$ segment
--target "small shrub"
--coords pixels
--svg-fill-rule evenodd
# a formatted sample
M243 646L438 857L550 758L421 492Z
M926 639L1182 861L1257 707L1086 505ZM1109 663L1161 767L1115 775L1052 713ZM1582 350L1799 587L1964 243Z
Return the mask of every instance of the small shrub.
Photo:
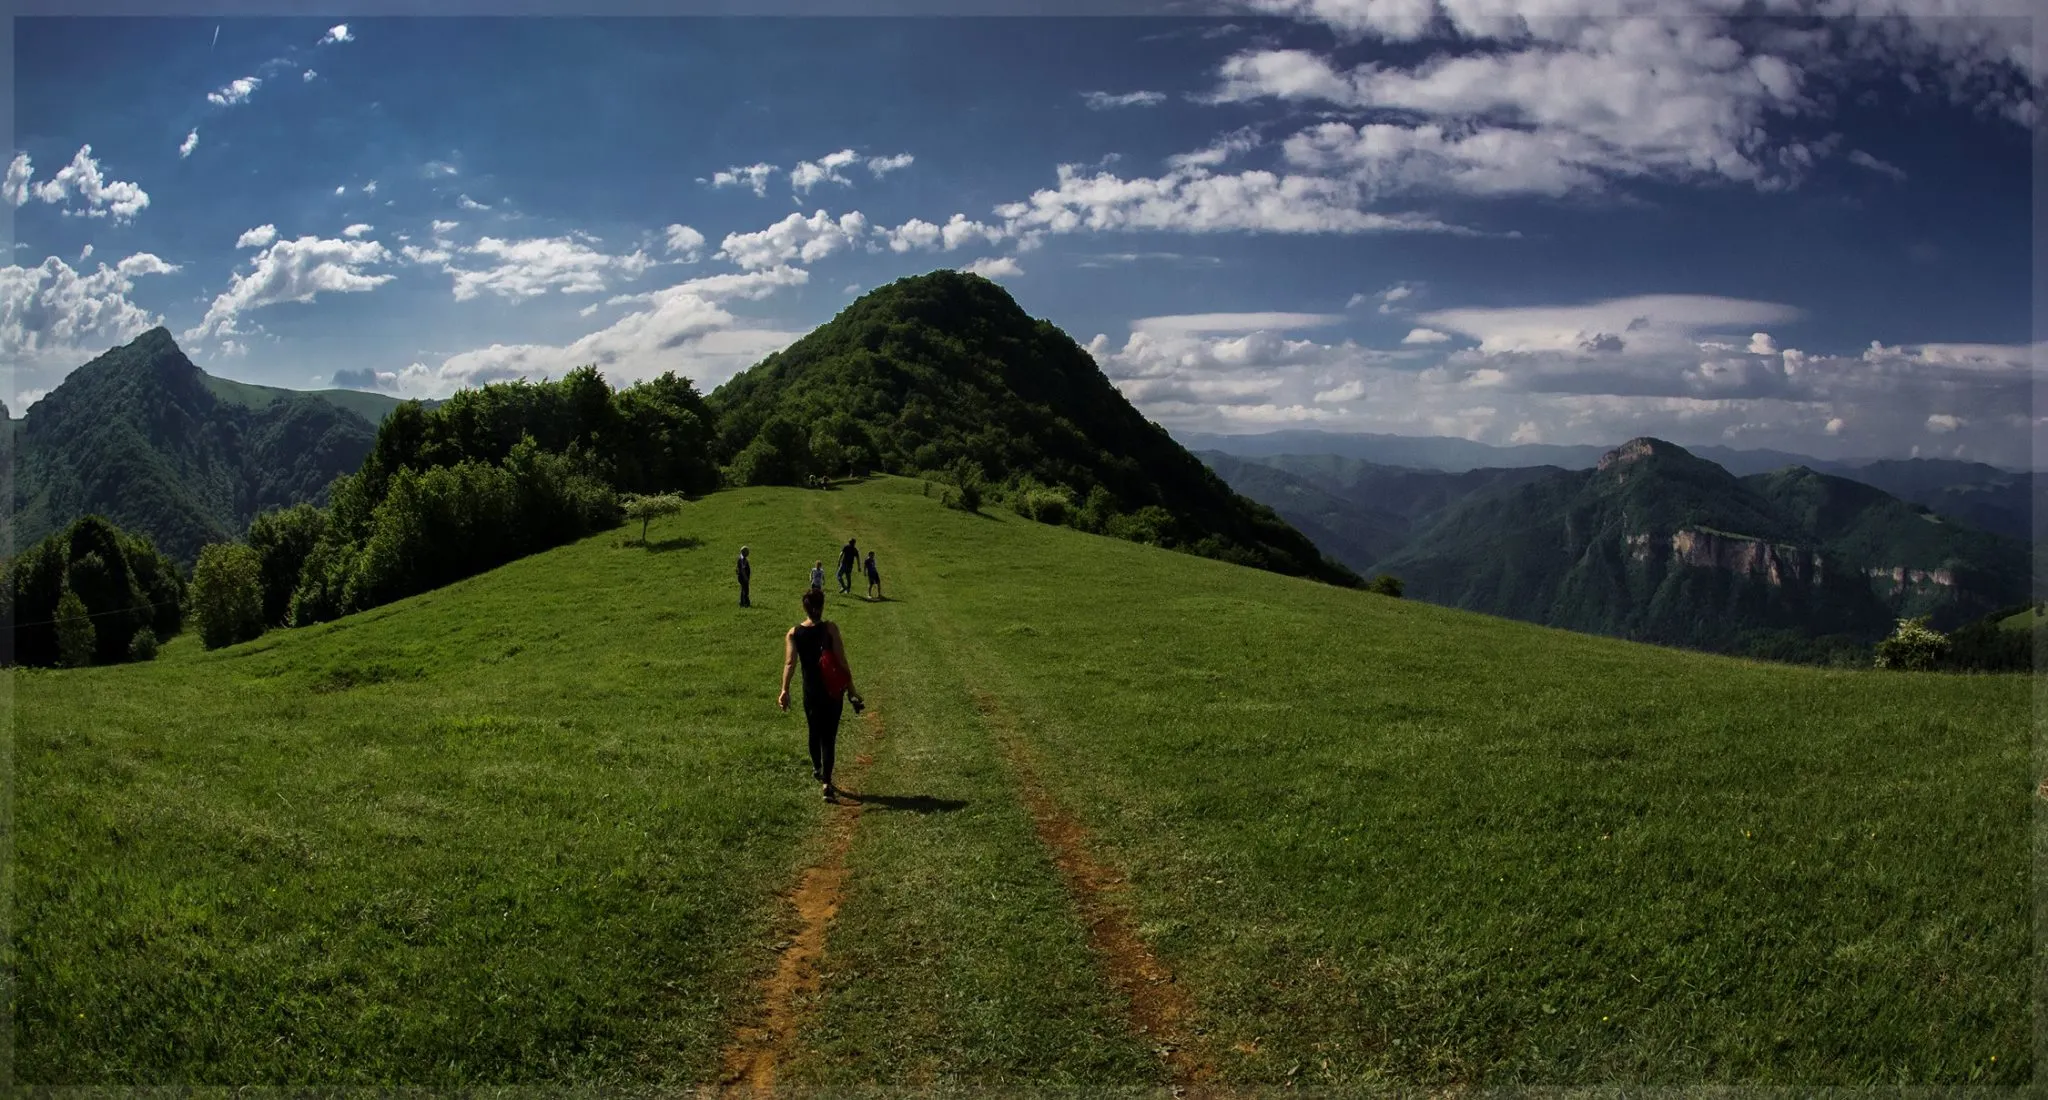
M1368 590L1377 594L1398 598L1403 596L1403 584L1399 579L1389 574L1383 573L1374 578L1368 586Z
M1899 620L1895 633L1878 644L1875 654L1875 667L1908 670L1927 670L1939 666L1950 648L1950 639L1928 626L1926 616Z
M133 661L152 661L158 654L158 640L153 630L148 628L136 630L129 647L129 659Z

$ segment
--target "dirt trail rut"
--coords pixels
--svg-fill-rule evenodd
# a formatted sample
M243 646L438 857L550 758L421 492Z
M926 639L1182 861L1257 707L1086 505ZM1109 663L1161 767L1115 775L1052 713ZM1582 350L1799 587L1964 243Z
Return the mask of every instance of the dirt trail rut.
M1161 963L1139 934L1124 895L1127 881L1091 856L1086 830L1054 801L1040 782L1010 718L991 694L976 691L974 704L996 731L1006 759L1018 778L1018 793L1032 817L1040 840L1051 854L1087 930L1090 943L1108 981L1127 1001L1130 1026L1162 1060L1176 1093L1209 1094L1217 1072L1194 1028L1192 1000L1170 969Z

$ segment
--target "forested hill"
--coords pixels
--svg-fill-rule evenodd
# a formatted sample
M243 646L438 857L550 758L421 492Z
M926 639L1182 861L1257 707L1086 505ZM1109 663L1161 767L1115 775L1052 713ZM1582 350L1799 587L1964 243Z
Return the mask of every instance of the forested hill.
M238 538L258 511L321 498L335 477L358 468L370 449L376 428L365 417L321 396L270 388L260 407L218 393L218 383L186 358L166 329L159 327L86 363L11 425L15 446L14 546L23 548L85 514L98 513L128 531L146 535L175 560L189 567L204 543Z
M1357 578L1268 508L1241 496L1128 402L1083 348L1050 322L1031 319L1003 289L978 275L939 271L896 281L859 298L828 323L717 389L708 399L720 418L719 458L737 484L793 484L811 473L869 469L950 474L963 485L979 482L1039 518L1291 574L1351 585Z

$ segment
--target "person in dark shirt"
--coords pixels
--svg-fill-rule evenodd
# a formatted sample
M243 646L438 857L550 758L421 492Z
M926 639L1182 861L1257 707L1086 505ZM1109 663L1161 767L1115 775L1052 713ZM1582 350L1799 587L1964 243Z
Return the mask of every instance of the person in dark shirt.
M748 546L741 546L736 565L736 575L740 590L739 601L739 607L750 607L749 589L751 577L751 569Z
M868 595L870 599L879 599L881 595L881 583L874 553L870 551L866 556L864 565L868 583Z
M816 781L821 782L824 801L837 803L839 794L832 781L836 754L836 740L845 702L850 699L858 714L864 707L853 681L839 627L823 619L824 592L810 588L800 597L806 618L785 634L785 661L777 704L784 712L789 708L791 675L800 666L802 671L803 705L809 731L809 749ZM829 650L847 671L848 682L843 696L829 692L819 668L820 657Z
M859 553L854 539L850 539L842 549L836 574L841 594L850 594L853 573L859 558Z

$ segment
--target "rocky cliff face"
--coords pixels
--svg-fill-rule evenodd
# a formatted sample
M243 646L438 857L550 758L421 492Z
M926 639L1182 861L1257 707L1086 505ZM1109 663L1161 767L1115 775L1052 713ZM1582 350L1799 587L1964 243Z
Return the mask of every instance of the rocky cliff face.
M1952 571L1945 569L1926 570L1879 566L1866 570L1866 574L1881 585L1888 585L1894 589L1956 588L1956 582Z
M1768 541L1693 529L1680 529L1664 539L1645 532L1625 537L1631 558L1642 563L1661 556L1676 564L1756 576L1779 588L1791 583L1810 585L1821 582L1823 569L1819 553L1808 549L1774 544Z

